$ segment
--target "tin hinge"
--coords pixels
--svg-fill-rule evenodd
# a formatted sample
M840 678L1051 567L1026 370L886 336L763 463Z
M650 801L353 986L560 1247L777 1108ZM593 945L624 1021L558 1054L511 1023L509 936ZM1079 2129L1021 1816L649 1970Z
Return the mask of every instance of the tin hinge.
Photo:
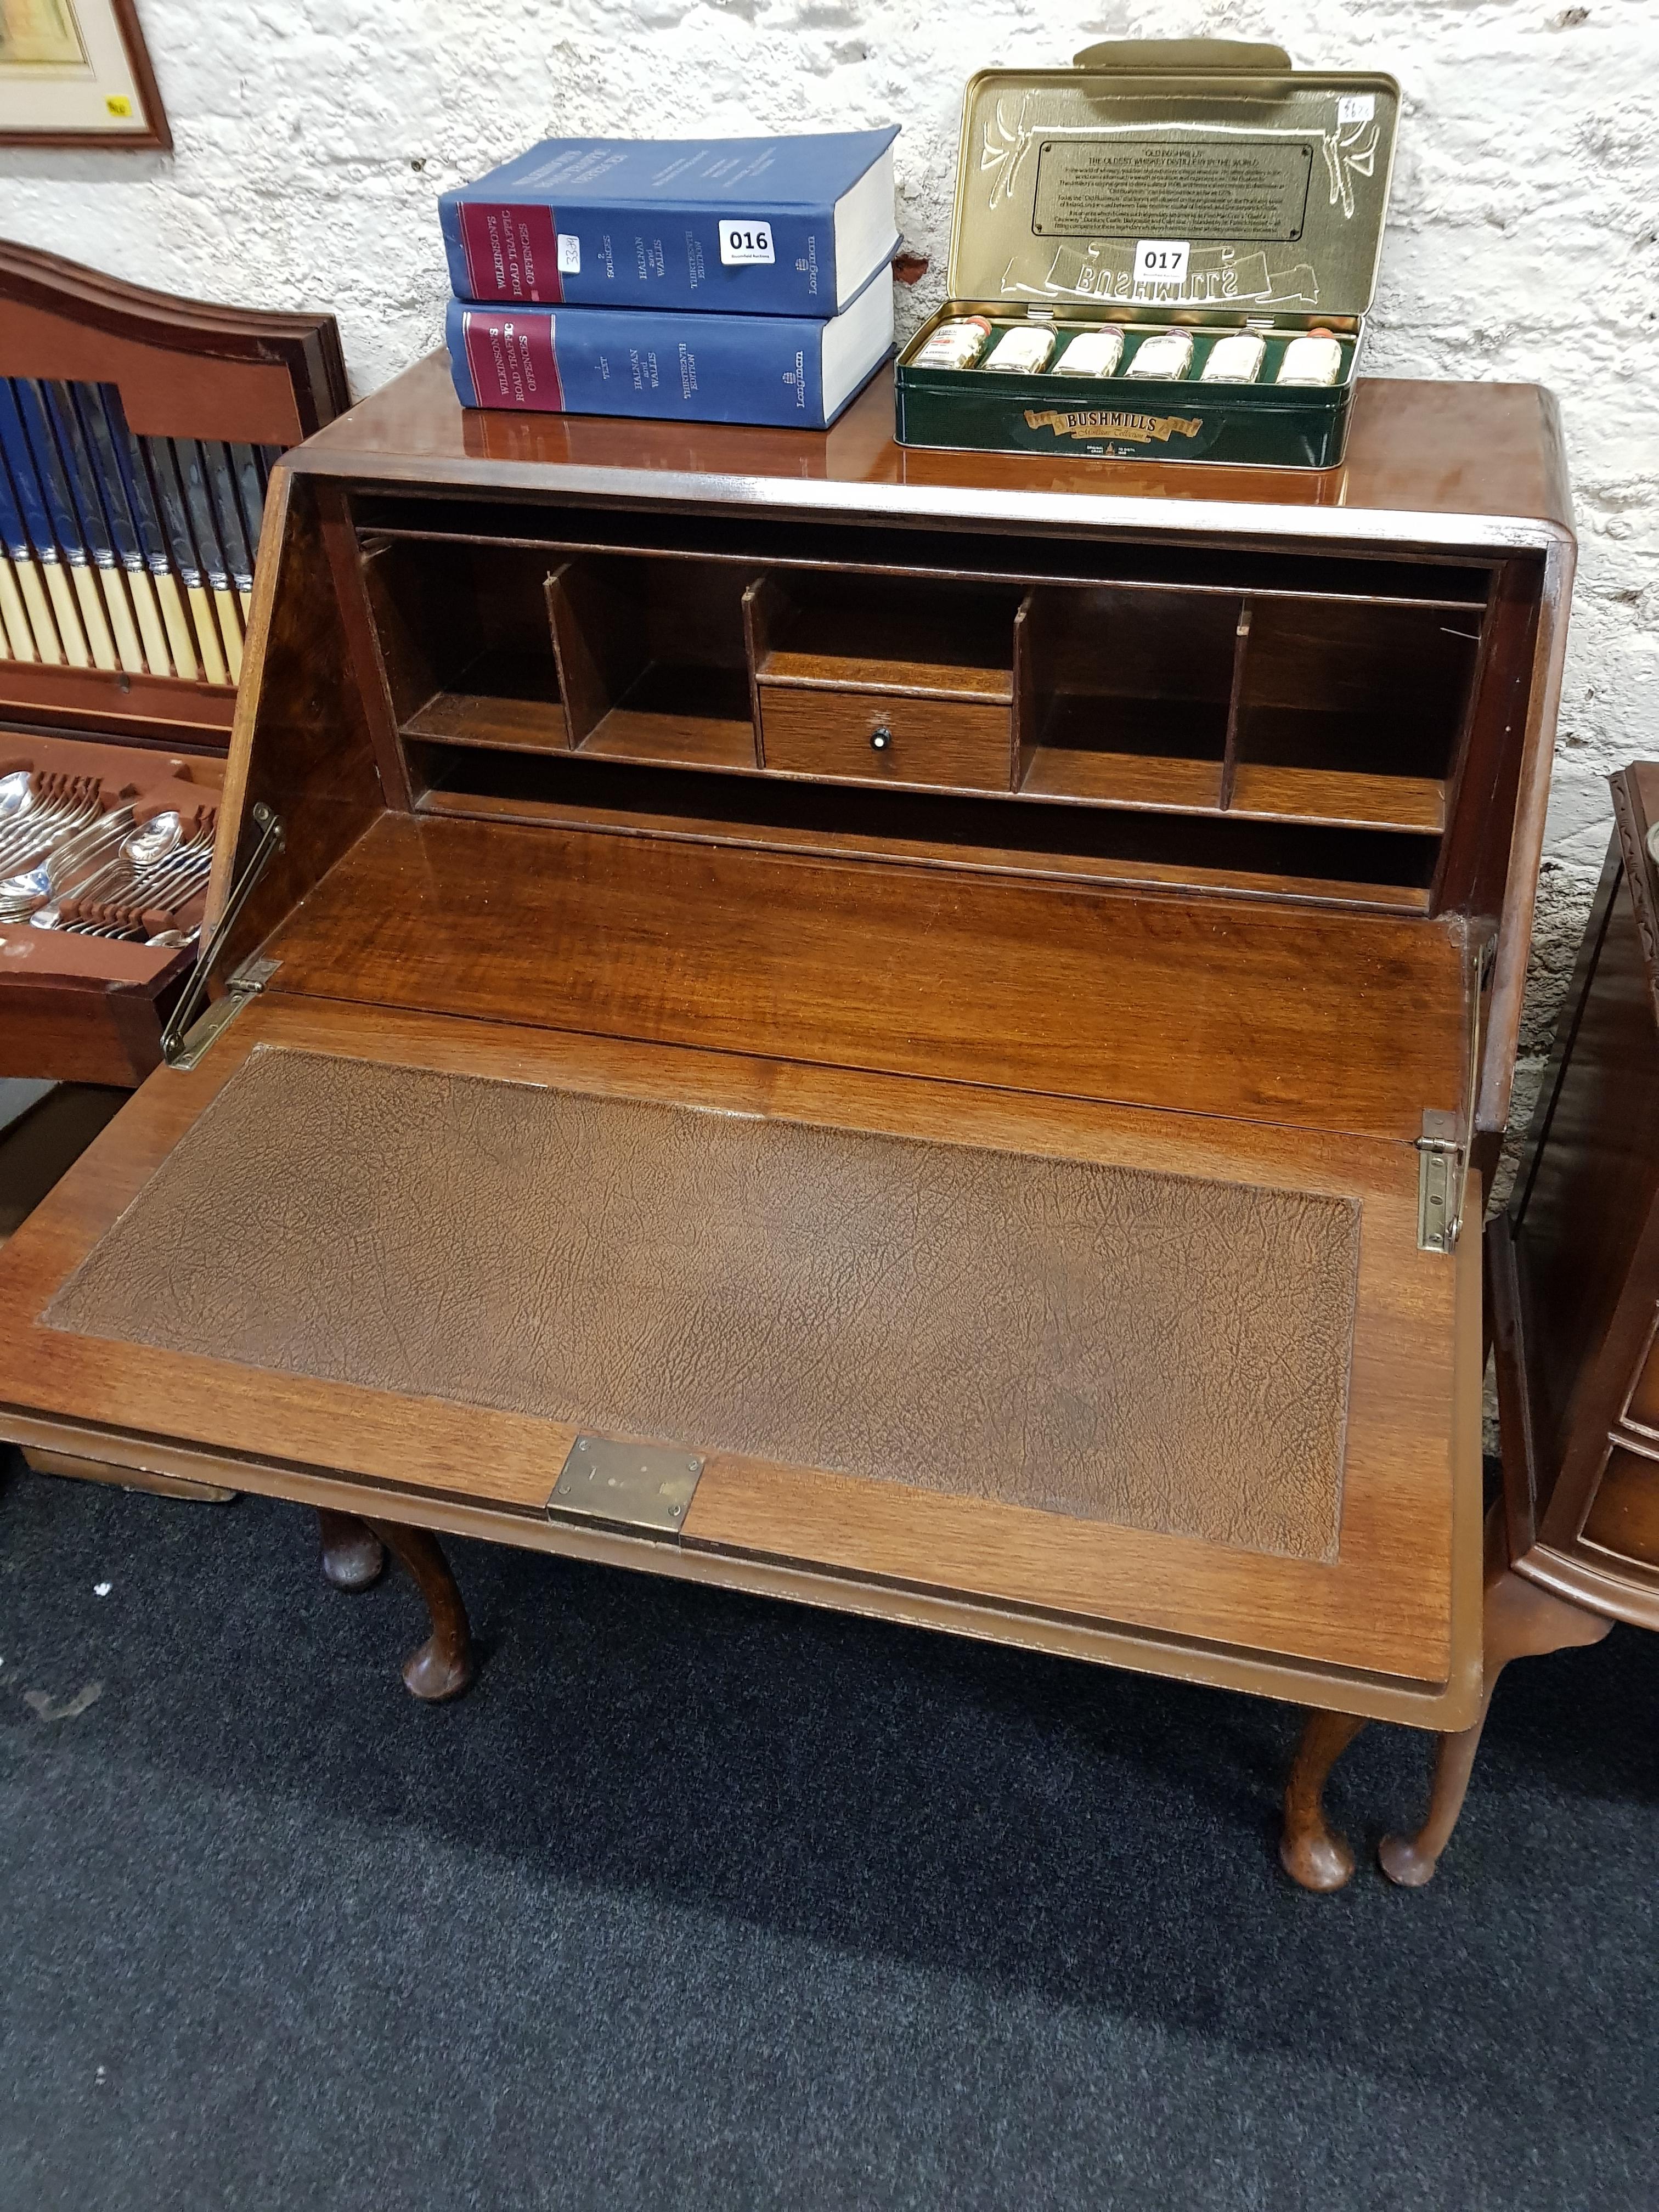
M565 1516L661 1534L679 1534L704 1467L702 1456L678 1447L637 1443L584 1434L574 1440L545 1509L551 1518Z
M248 1000L262 988L279 963L255 957L244 961L228 980L226 994L195 1019L206 994L214 962L270 860L284 842L283 824L274 811L262 803L253 806L251 817L263 834L233 886L216 926L204 940L195 966L162 1032L160 1046L165 1064L179 1070L192 1069Z

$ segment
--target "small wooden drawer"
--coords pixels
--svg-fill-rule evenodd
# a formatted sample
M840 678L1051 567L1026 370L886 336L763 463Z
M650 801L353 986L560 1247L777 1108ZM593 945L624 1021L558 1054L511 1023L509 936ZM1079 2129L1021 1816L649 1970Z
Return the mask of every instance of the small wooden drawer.
M1002 706L870 692L777 685L761 680L758 688L765 768L803 775L919 786L1007 791L1012 781L1011 708Z

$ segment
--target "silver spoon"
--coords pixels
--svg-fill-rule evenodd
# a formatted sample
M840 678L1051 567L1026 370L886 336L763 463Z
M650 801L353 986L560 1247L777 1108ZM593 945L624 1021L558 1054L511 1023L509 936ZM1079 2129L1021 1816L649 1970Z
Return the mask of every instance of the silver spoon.
M183 827L181 816L173 809L160 813L134 830L123 847L124 857L131 860L139 872L152 866L179 844Z
M70 895L76 869L93 871L106 852L131 828L131 811L124 808L58 843L36 866L0 880L0 919L16 919L58 893Z
M176 811L167 810L140 826L123 842L115 883L101 891L101 902L106 903L125 899L179 847L182 831L182 819Z
M0 777L0 821L9 820L31 811L35 801L32 770L16 769Z
M159 862L136 871L136 878L147 895L155 885L180 873L187 874L210 863L213 842L211 833L198 836L177 846Z
M170 811L131 831L124 840L115 857L83 880L65 890L65 896L80 899L112 877L118 878L123 870L147 850L158 859L176 842L181 826L179 817ZM61 922L63 900L56 898L30 916L31 926L45 929L57 928Z
M106 907L145 910L179 904L197 890L210 872L214 837L210 829L176 846L162 861L147 869L136 869L129 879L100 893L100 903Z

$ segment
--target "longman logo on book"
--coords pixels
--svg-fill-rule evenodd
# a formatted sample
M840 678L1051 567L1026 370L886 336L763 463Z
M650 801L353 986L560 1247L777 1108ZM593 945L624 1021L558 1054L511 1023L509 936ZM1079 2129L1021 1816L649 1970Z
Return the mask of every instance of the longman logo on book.
M1050 428L1057 437L1085 438L1106 434L1141 443L1168 442L1172 436L1195 437L1203 428L1203 418L1163 417L1119 410L1024 410L1024 423L1032 429Z

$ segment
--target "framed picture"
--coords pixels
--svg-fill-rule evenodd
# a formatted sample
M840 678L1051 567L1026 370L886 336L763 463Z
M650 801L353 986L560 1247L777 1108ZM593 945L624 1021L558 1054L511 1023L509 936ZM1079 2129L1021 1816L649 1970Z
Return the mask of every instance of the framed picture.
M136 0L0 0L0 144L171 150L172 141L137 13Z

